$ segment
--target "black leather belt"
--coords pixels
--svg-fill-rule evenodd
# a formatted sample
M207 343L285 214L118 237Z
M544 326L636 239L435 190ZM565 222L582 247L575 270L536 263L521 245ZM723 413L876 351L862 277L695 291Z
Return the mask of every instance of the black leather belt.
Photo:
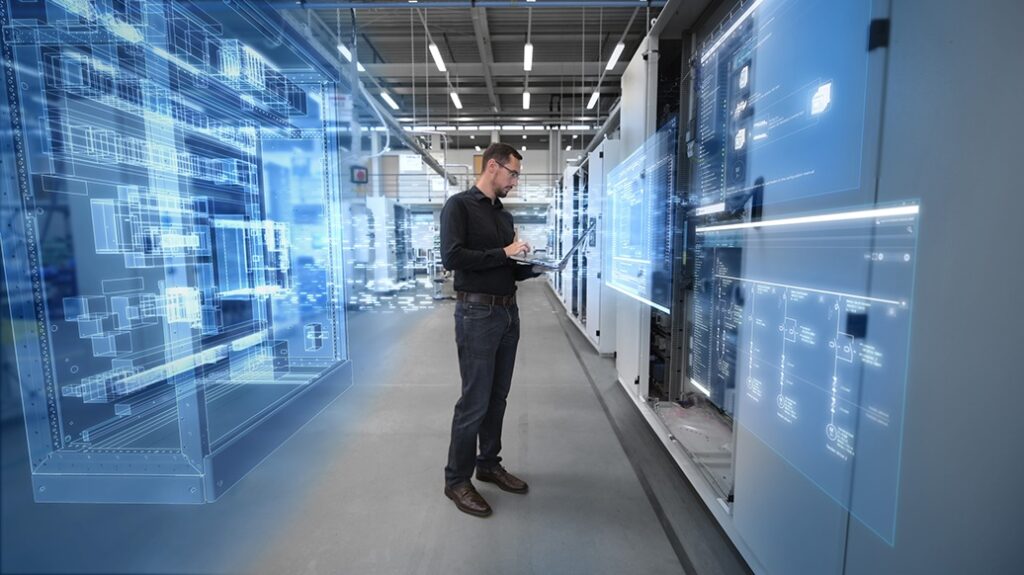
M456 299L463 302L493 305L510 306L516 303L515 295L505 296L464 292L457 292Z

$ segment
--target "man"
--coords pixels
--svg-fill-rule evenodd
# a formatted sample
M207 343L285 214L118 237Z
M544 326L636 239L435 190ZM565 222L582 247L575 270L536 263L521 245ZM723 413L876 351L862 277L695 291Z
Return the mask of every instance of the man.
M491 515L491 508L470 482L475 468L477 480L491 482L507 492L525 494L529 488L526 483L505 470L500 464L502 423L511 382L520 332L519 315L515 299L516 281L542 275L528 266L519 264L509 257L527 253L530 246L517 238L511 214L504 210L501 200L518 184L522 156L509 145L494 142L484 151L482 170L474 187L450 198L441 212L441 247L444 267L455 272L454 286L457 293L455 313L456 340L463 392L455 407L447 465L445 469L445 494L462 512L481 517Z

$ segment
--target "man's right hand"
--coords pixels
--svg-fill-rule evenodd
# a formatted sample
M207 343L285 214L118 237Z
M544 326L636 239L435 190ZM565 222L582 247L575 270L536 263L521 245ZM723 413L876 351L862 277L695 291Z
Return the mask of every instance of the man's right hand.
M529 244L525 242L516 240L511 244L505 247L504 251L507 257L527 254L530 250Z

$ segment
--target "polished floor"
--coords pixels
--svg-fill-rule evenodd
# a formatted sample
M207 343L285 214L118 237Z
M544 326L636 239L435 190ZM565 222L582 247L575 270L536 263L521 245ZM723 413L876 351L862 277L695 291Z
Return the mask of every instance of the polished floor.
M565 329L571 329L542 282L525 282L521 290L522 341L504 429L504 464L531 484L529 495L505 494L489 483L478 486L495 511L484 520L462 514L442 495L444 465L452 408L460 392L450 302L412 313L358 313L349 318L355 384L216 503L203 506L34 504L31 498L23 429L19 424L2 428L2 568L3 572L202 573L468 573L620 573L743 572L745 568L717 530L705 528L696 535L687 535L685 526L701 526L707 517L685 518L657 501L657 492L624 449L620 429L592 376L606 360L592 355L584 361Z

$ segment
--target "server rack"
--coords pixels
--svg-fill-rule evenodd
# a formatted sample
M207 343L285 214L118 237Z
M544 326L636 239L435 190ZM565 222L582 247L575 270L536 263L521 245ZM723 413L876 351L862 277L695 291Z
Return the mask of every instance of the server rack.
M131 2L0 2L5 91L0 101L0 143L5 164L0 181L3 252L34 496L40 502L201 503L214 501L351 383L343 289L340 153L337 110L329 104L341 90L330 63L318 60L305 37L266 5L250 3L208 12L198 4L163 0ZM259 37L269 24L293 50L286 65L302 72L294 77L225 30L218 18L231 16L232 28Z

